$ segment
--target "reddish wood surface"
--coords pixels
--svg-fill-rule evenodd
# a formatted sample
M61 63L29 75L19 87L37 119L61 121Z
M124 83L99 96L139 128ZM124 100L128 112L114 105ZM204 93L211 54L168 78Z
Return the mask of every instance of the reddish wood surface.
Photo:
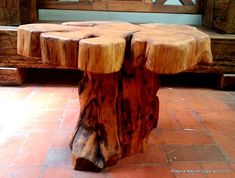
M140 152L144 150L144 145L151 130L157 126L159 107L158 97L156 95L159 87L158 80L158 74L163 73L167 74L176 73L186 70L200 63L208 63L212 61L209 36L193 27L176 25L150 24L135 25L122 22L69 22L61 25L45 24L33 24L20 26L18 30L18 53L25 56L41 57L44 63L57 66L72 67L76 67L84 72L83 80L79 84L79 91L81 111L77 126L71 141L72 157L72 164L76 170L95 171L100 171L106 167L116 164L120 159Z
M135 69L129 75L124 69L120 72L109 74L100 74L84 73L84 77L79 86L79 92L81 108L80 118L71 143L72 153L72 165L78 170L99 171L108 166L114 165L123 157L129 156L143 151L147 137L152 129L156 127L158 119L158 110L159 105L156 93L158 89L158 79L157 75L144 69Z

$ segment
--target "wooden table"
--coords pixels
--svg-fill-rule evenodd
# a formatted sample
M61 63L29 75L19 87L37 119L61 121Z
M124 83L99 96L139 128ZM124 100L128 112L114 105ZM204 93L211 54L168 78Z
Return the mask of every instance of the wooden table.
M209 36L193 27L184 25L144 24L138 25L122 22L69 22L62 24L33 24L23 25L18 28L18 54L25 56L41 58L43 63L57 66L74 67L84 71L84 75L79 84L79 93L81 106L79 119L71 141L72 156L72 164L76 170L95 171L100 171L106 167L116 164L120 159L143 151L148 136L153 128L157 127L159 108L159 100L156 94L159 88L158 77L159 74L172 74L187 70L200 63L210 63L212 59Z

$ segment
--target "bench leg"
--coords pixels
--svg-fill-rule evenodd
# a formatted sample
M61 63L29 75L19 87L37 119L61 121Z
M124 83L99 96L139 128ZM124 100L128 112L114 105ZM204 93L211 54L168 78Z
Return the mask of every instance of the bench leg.
M21 85L24 81L26 77L26 71L25 69L13 68L4 67L0 67L0 85Z
M106 167L116 164L120 159L143 151L146 140L152 129L157 126L159 107L158 97L156 95L159 87L158 80L158 75L143 69L135 69L129 73L123 71L110 74L96 74L85 72L83 79L79 85L79 90L81 109L79 120L71 142L72 156L72 164L76 170L91 171L100 171Z

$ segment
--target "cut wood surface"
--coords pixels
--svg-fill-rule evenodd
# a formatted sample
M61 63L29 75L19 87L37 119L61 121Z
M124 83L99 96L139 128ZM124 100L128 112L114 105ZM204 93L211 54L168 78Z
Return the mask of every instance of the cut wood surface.
M17 50L18 54L29 57L41 57L40 41L40 37L41 33L50 32L54 32L61 31L59 32L69 31L73 31L75 27L66 27L62 25L56 24L48 24L44 23L46 24L34 24L22 25L18 27L17 40Z
M167 74L180 72L186 70L199 63L211 63L212 59L210 39L208 35L198 30L194 27L183 25L146 24L142 25L149 30L144 30L139 32L135 34L135 38L132 43L134 44L137 43L137 47L139 42L143 43L144 41L146 44L146 52L140 55L144 55L146 62L144 63L146 68L151 71L158 73L162 73ZM138 55L134 54L134 60L138 60ZM140 50L137 49L132 51L135 52L140 53Z
M135 66L143 67L153 72L165 74L181 72L193 67L199 63L208 63L212 62L212 57L210 47L210 40L209 36L193 27L185 25L144 24L142 25L136 25L124 22L92 21L90 22L69 22L61 24L32 24L20 26L18 30L18 54L26 56L37 57L42 58L43 63L57 66L72 67L76 67L81 70L96 73L111 73L119 71L121 68L125 57L125 53L130 52ZM127 46L127 39L131 38L131 44Z
M213 63L209 64L201 64L194 67L189 71L194 72L211 73L209 72L218 73L235 73L235 67L234 69L235 62L235 58L233 54L235 53L235 35L231 34L222 34L211 30L205 27L196 26L197 29L209 35L211 39L211 47L213 59ZM3 67L27 68L46 68L50 69L53 68L74 69L78 69L78 66L73 67L65 66L53 65L42 63L41 58L28 57L24 57L17 54L17 27L7 26L0 26L0 66Z

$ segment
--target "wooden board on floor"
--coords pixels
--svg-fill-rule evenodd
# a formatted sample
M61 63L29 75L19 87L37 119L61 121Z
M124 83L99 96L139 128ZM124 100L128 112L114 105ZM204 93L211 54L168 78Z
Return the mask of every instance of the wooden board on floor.
M26 76L26 72L25 69L12 68L8 68L0 67L0 85L21 85L23 82Z
M234 90L235 86L235 74L222 74L221 79L220 77L219 86L217 86L221 89L228 89L233 88Z

